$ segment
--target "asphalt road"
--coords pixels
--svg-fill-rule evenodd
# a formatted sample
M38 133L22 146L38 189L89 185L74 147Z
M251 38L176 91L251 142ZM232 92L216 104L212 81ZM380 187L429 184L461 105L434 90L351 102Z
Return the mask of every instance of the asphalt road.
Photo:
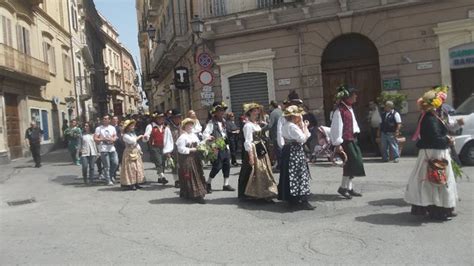
M380 162L374 159L367 159L365 164L367 177L355 179L356 189L361 190L364 197L345 200L337 195L342 169L323 162L311 165L312 181L312 204L318 207L313 211L290 211L284 203L271 204L239 202L235 193L221 191L222 179L219 174L213 184L216 191L206 197L208 205L193 204L178 197L177 190L169 184L165 186L154 183L156 176L150 163L145 164L149 185L142 191L122 191L118 186L108 187L101 184L86 187L79 178L80 168L71 164L66 151L56 151L44 157L44 165L41 169L31 168L32 163L24 159L0 167L0 265L35 264L52 265L79 264L83 265L112 264L308 264L316 265L337 264L365 265L370 264L415 264L474 265L473 244L473 182L464 178L458 184L460 199L457 209L458 216L448 222L435 222L423 217L414 217L409 214L410 208L403 200L404 189L409 175L414 166L415 158L403 158L399 164ZM231 184L236 188L239 168L231 169ZM32 203L10 206L7 202L34 199ZM463 169L474 179L474 167Z

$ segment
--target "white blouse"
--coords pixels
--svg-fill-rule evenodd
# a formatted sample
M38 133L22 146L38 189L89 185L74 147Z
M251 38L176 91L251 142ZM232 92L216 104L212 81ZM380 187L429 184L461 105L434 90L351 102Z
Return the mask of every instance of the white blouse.
M141 149L140 145L138 145L137 140L137 135L134 133L125 133L122 137L122 138L125 143L125 144L136 147L136 149L137 147L140 151Z
M280 148L283 148L284 144L284 139L282 135L282 129L283 125L285 125L287 121L285 117L283 116L281 116L278 121L277 124L277 143Z
M187 146L191 146L191 144L196 143L198 144L201 143L199 139L195 133L191 133L183 132L177 140L176 143L178 151L178 153L183 154L190 154L190 148Z
M333 113L332 117L331 126L330 136L332 145L337 146L342 144L343 142L343 124L342 117L338 108ZM351 113L352 114L353 128L353 133L359 133L360 131L358 124L353 111L353 108L346 105Z
M246 123L243 128L244 140L245 138L244 144L244 148L247 152L252 150L253 134L255 132L259 132L263 129L257 124L250 121Z
M311 135L309 131L305 132L293 122L284 122L286 123L282 126L282 130L281 132L282 138L289 140L294 140L301 144L305 143L310 136Z
M92 134L83 134L82 137L82 143L81 152L81 156L96 156L98 155L98 151L97 146L94 140L94 135Z
M193 127L192 132L196 134L201 134L202 132L202 127L199 120L197 119L194 120L195 123Z

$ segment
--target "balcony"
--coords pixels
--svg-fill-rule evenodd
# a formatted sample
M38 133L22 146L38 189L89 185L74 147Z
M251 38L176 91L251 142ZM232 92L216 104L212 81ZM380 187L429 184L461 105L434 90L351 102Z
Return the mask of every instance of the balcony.
M233 0L199 0L199 13L200 17L205 18L225 16L227 15L249 11L261 9L267 9L278 8L288 4L293 4L299 2L305 2L302 0L241 0L237 1Z
M111 93L116 94L121 94L122 92L121 88L119 88L121 87L117 85L113 85L109 84L108 87L108 89Z
M4 44L0 44L0 76L7 76L7 77L20 80L38 85L46 85L50 80L50 76L48 66L45 62L39 60L32 57Z

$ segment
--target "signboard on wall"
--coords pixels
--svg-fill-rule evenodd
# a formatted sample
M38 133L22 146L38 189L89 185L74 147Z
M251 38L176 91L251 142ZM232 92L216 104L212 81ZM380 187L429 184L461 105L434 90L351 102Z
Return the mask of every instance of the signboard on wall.
M449 49L450 67L452 69L459 69L463 68L474 67L474 42L462 45Z
M383 90L400 90L401 88L401 83L399 78L391 78L389 79L383 79Z
M189 72L188 68L180 66L180 67L175 68L174 75L174 84L176 88L181 89L189 89L190 85L189 76Z

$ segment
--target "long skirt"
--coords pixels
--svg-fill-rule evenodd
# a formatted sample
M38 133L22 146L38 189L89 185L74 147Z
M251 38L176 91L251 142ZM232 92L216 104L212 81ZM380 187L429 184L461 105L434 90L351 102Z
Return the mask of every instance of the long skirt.
M143 162L141 152L136 148L127 147L124 151L123 156L122 162L122 166L120 169L120 181L122 186L128 186L137 184L141 184L145 182ZM131 154L139 155L137 159L132 159Z
M238 197L241 198L249 197L259 199L269 199L277 196L277 187L271 168L271 162L268 153L261 157L257 157L255 151L256 150L255 145L252 145L253 149L253 155L255 159L255 167L250 165L249 160L248 152L243 151L243 157L241 170L239 175L238 188Z
M458 199L456 181L452 170L451 159L449 149L442 150L436 149L421 149L419 152L417 161L415 167L411 173L405 193L405 201L413 205L415 212L422 213L426 211L431 212L439 212L438 211L450 213L455 206ZM432 159L446 159L449 163L446 170L447 180L447 185L440 185L434 184L427 180L428 160Z
M283 146L280 171L280 180L278 186L278 199L285 201L292 201L307 200L307 198L310 194L310 180L311 178L308 165L306 161L304 150L302 145L298 143L290 143Z
M344 141L342 145L343 148L348 157L343 169L343 176L356 177L365 176L365 170L364 168L362 154L360 149L356 141Z
M191 199L195 198L204 197L207 192L206 187L206 183L202 166L201 160L197 153L188 154L178 154L178 162L179 167L178 169L178 173L180 184L180 197L185 198Z

